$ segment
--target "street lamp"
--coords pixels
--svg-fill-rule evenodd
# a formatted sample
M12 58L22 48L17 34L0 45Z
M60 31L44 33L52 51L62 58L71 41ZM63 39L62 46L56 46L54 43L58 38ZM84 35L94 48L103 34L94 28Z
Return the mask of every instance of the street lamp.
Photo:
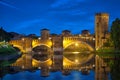
M24 41L24 38L22 38L22 41Z
M40 38L39 36L38 40L42 39Z

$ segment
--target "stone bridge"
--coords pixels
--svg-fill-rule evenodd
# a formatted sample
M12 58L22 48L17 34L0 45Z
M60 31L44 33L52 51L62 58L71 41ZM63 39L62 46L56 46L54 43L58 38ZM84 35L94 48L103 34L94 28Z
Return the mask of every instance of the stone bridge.
M65 56L65 52L68 52L65 50L69 48L70 47L68 46L73 46L74 44L75 48L77 46L81 46L80 48L84 47L88 47L86 48L90 50L88 51L94 51L95 49L95 41L93 37L88 37L74 36L70 36L66 37L62 36L52 36L54 37L50 37L47 39L41 39L43 38L39 39L23 38L19 40L11 40L9 43L15 47L19 48L24 54L24 52L28 53L26 52L30 53L29 52L32 54L26 54L30 56L23 56L22 61L23 62L18 62L20 61L18 60L17 59L18 63L12 64L14 65L12 66L16 65L15 66L19 65L19 63L21 63L20 66L22 65L22 67L28 69L26 68L31 68L32 66L36 67L45 68L47 64L47 67L52 67L53 71L54 69L56 70L60 70L68 68L71 69L76 69L77 66L77 69L79 69L79 67L83 65L88 63L88 61L94 62L90 60L93 59L93 54L86 53L84 54L82 53L84 55L82 56L80 52L80 55L79 56L75 58L73 57L72 60L68 57ZM43 44L44 45L46 49L49 49L50 49L50 50L52 53L50 57L47 57L47 59L43 60L40 61L41 58L45 57L43 56L41 57L39 53L35 52L34 54L34 49L39 48L37 47L42 48L43 48ZM33 56L37 53L37 58ZM70 48L70 49L74 50L74 48ZM85 55L87 54L88 55L87 57ZM78 59L79 57L80 59L80 60ZM46 50L48 51L50 51L48 50ZM47 55L49 55L48 53ZM74 56L74 54L72 55ZM84 58L83 56L84 56L85 56ZM39 60L37 60L38 58ZM73 66L74 64L75 66Z
M18 48L23 52L27 52L32 51L32 49L38 46L44 45L45 46L51 49L52 50L54 49L52 49L54 44L53 41L52 37L49 37L49 39L45 40L39 38L39 39L24 38L19 39L17 40L13 40L9 41L9 44L13 45L13 47L17 47ZM90 51L96 50L95 49L95 41L93 37L87 37L75 36L72 36L68 37L63 37L63 50L67 48L69 46L73 44L78 45L78 44L82 44L84 46L88 47Z

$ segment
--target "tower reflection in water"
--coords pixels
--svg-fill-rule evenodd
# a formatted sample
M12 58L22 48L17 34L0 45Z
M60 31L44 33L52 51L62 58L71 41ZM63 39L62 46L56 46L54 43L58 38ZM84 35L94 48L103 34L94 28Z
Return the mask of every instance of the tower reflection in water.
M1 70L2 71L0 76L4 76L4 75L7 70L7 73L13 74L19 72L26 71L35 72L37 70L39 71L40 69L39 75L42 76L47 77L45 76L50 76L51 72L55 72L58 71L62 72L63 75L69 75L75 73L72 71L81 71L80 73L84 75L88 75L90 72L90 70L94 71L95 69L95 73L96 75L95 80L100 80L100 78L103 79L108 80L108 71L105 63L103 63L102 59L97 56L95 60L96 60L96 61L95 65L98 65L96 69L93 68L96 67L92 64L95 64L93 63L90 65L88 62L89 66L72 65L66 66L62 65L62 68L61 65L62 64L57 64L57 62L55 66L55 63L52 61L57 60L52 58L54 57L50 58L46 58L43 62L42 60L38 60L35 58L34 57L32 54L24 54L23 56L18 59L17 60L15 63L11 64L12 65ZM66 60L63 56L63 61ZM36 56L43 56L40 54L38 55ZM74 74L74 76L77 76L77 74ZM59 55L58 53L57 55ZM60 65L60 67L58 66Z

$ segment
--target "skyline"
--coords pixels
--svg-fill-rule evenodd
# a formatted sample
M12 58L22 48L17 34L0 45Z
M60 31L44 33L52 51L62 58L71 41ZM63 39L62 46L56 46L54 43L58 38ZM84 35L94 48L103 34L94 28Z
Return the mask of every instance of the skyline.
M3 27L6 31L11 32L17 32L19 33L28 35L33 33L37 35L40 35L40 30L44 28L46 28L50 30L50 33L54 33L61 34L62 30L66 30L66 29L71 31L71 33L76 34L78 34L82 32L80 31L86 29L90 31L90 33L94 33L95 23L95 14L100 12L104 12L109 14L110 17L109 22L109 29L112 23L115 19L120 17L120 12L118 8L120 7L120 1L116 0L109 0L109 2L106 0L102 0L98 1L94 0L43 0L45 1L39 0L25 0L27 1L21 0L16 0L18 1L12 0L1 0L0 3L0 27Z

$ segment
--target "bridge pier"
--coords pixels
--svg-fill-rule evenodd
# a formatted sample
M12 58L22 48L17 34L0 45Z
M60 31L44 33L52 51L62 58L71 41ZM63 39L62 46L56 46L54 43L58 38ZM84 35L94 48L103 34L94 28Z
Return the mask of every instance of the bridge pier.
M45 65L42 65L41 68L41 76L45 76L43 77L48 76L49 76L49 66Z
M53 46L53 52L52 63L52 67L53 69L62 70L63 68L63 37L61 36L56 36L52 38L52 44L53 42L52 48Z
M32 58L31 54L24 54L23 58L22 56L23 60L23 63L24 69L31 69L32 67Z

